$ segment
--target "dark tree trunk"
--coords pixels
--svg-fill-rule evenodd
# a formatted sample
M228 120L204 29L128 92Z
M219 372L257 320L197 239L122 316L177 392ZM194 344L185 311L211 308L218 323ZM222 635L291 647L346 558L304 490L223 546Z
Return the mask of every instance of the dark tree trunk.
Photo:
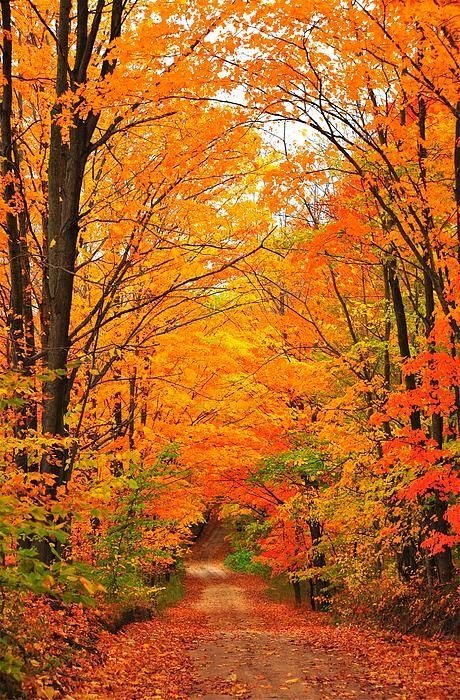
M456 210L456 227L457 249L457 258L460 263L460 99L456 106L455 140L454 145L454 183ZM460 434L460 386L454 386L455 404L456 409L453 415L453 424L457 438ZM458 339L457 334L452 333L452 347L451 352L453 357L457 357L457 343Z
M1 153L2 159L1 171L4 180L3 199L8 208L6 215L5 227L7 236L10 279L10 303L8 313L10 364L13 369L24 375L31 375L31 359L35 353L35 345L30 276L30 265L27 241L27 221L24 209L25 205L20 185L20 179L18 153L14 146L12 119L13 109L13 82L12 73L13 57L12 24L10 0L1 0L1 16L3 32L2 55L2 78L3 84L0 108ZM14 427L15 436L20 439L24 438L30 430L37 430L37 409L35 401L21 395L19 387L19 395L24 401L17 413L17 421ZM18 467L26 472L29 468L28 456L25 450L19 449L14 456Z
M448 525L445 518L447 504L441 500L437 492L433 491L427 494L428 503L425 507L424 528L424 533L427 537L437 532L445 536L448 532ZM429 566L428 579L429 583L445 584L450 582L454 575L454 568L451 548L445 547L442 551L427 557L428 568Z
M134 442L135 422L136 396L136 392L137 374L135 366L129 380L129 426L128 430L129 444L129 449L133 451L135 446Z
M416 573L418 569L418 560L419 554L417 545L410 539L403 544L401 552L397 554L397 563L399 576L404 581L410 581L411 579Z
M455 142L454 143L454 166L455 188L456 214L457 240L457 257L460 262L460 99L456 106Z
M392 261L389 267L389 279L395 316L400 354L403 361L411 357L404 304L396 271L396 262ZM429 495L428 504L426 498L420 499L420 504L424 511L424 522L423 531L427 537L434 532L447 533L447 524L443 516L446 507L444 503L440 501L438 494L433 493ZM451 550L447 549L429 558L429 565L436 575L429 576L429 580L434 579L441 583L451 580L453 573ZM428 275L424 275L425 289L426 319L428 319L427 328L431 328L431 321L434 308L434 296L431 280ZM434 414L432 418L432 426L433 436L442 446L442 417ZM421 420L420 411L413 409L410 416L411 426L414 430L421 430ZM416 388L416 377L409 372L405 377L406 390L410 391ZM400 556L402 560L410 562L411 569L414 562L410 544L407 550L405 546ZM434 500L434 504L429 505L429 499Z
M384 383L385 399L386 401L391 389L391 365L389 347L391 332L391 323L389 315L389 311L391 303L391 291L390 287L388 263L385 263L383 267L384 286L385 298L385 314L386 316L384 337L385 343L384 356L383 379ZM389 421L384 421L383 426L386 437L391 437L391 427Z
M430 237L434 228L434 221L426 199L426 203L423 212L425 228L424 238L426 265L424 269L425 319L426 335L429 353L435 354L436 348L435 339L432 337L435 325L435 311L434 288L431 276L428 272L431 246ZM439 492L434 490L427 494L424 510L424 529L428 536L434 532L446 535L449 528L444 516L448 505L441 498ZM441 584L449 582L453 578L454 571L451 548L445 547L442 551L429 556L429 563L436 581ZM421 179L424 196L426 195L426 168L425 163L427 152L425 144L426 136L426 122L427 112L425 98L419 97L419 125L420 139L418 148ZM444 428L442 414L433 407L431 418L431 437L441 450L443 446ZM433 376L430 380L431 395L433 402L438 403L439 383ZM429 359L429 369L434 369L434 362Z
M294 599L296 607L300 607L302 603L301 584L299 580L296 579L291 582L292 584L294 595Z
M321 545L323 528L320 522L314 519L308 521L313 548L312 565L316 568L324 568L326 561L324 553L318 550L318 546ZM311 601L313 610L322 610L326 608L328 596L327 591L327 583L321 577L317 575L310 582Z
M388 263L388 278L390 287L395 318L400 355L403 362L411 357L409 338L404 303L396 270L396 261L393 257ZM417 430L421 430L421 424L420 411L416 409L412 409L410 419L412 429ZM410 373L405 373L404 378L406 390L410 392L416 389L416 378L414 374Z
M16 368L23 366L24 358L24 325L23 306L24 296L20 238L17 215L14 210L16 197L16 177L13 152L12 118L13 98L12 69L12 30L10 0L1 0L3 38L2 53L2 74L3 86L0 119L1 123L2 175L4 180L3 195L4 202L8 207L5 226L8 240L8 251L10 274L10 298L9 321L10 349L12 366Z
M77 38L74 70L69 72L69 46L72 40L70 33L72 6L71 0L60 0L56 50L57 64L55 88L56 100L51 116L51 129L47 187L48 195L48 215L46 237L47 260L44 277L47 306L44 324L46 331L46 358L51 377L45 384L42 429L44 433L60 438L66 434L65 415L69 398L67 374L67 365L70 346L69 334L71 317L79 225L80 203L85 168L90 151L91 140L100 116L92 112L84 119L75 116L67 141L58 122L62 110L60 99L68 89L74 90L87 81L87 71L98 34L105 2L99 0L91 17L91 31L88 31L89 12L87 0L79 0L76 9ZM52 498L57 485L65 483L69 477L67 466L68 458L67 452L57 439L55 446L42 458L41 471L55 476L55 485L49 492ZM109 44L120 35L123 0L114 0L111 4L111 25ZM39 555L46 564L54 559L49 542L42 541ZM115 61L104 59L101 71L102 80L115 69Z

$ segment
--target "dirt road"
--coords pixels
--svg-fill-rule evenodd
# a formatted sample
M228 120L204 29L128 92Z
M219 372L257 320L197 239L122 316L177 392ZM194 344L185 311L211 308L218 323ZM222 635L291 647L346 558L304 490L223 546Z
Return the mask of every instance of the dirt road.
M306 698L314 700L327 697L369 697L361 688L359 681L361 675L359 667L348 659L336 658L331 666L331 656L324 652L306 649L301 629L282 630L271 615L262 615L246 589L236 576L229 575L216 564L201 567L198 575L206 577L206 582L194 607L206 615L210 636L193 650L191 656L196 672L197 682L192 697L211 699L235 697L268 698Z
M363 669L348 655L330 657L330 653L309 647L305 642L304 629L296 624L297 619L294 609L286 620L286 608L265 599L259 582L255 578L232 574L222 564L225 547L222 529L215 524L211 523L187 568L188 579L197 579L201 582L199 598L192 604L194 608L205 615L210 634L207 639L195 646L191 653L196 673L196 682L192 698L216 699L233 697L264 698L304 698L314 700L329 698L342 698L397 697L397 688L387 685L384 695L378 693L370 696L368 682L362 683Z
M453 647L449 665L448 646L444 647L446 654L442 656L431 649L421 650L416 639L416 652L403 640L391 644L362 630L329 627L324 615L295 610L292 605L273 602L266 597L264 584L255 577L239 576L226 570L222 562L226 551L223 532L215 523L211 523L187 568L188 588L194 588L196 597L191 608L205 616L207 635L189 648L195 676L191 697L212 700L235 697L260 699L265 698L304 698L308 700L382 699L389 700L393 698L460 699L460 691L444 676L431 675L430 671L438 671L437 662L447 664L445 670L457 668L458 680L460 673Z
M384 635L358 627L331 626L325 615L294 609L292 603L279 604L267 598L264 582L255 577L233 574L222 565L226 550L222 529L212 523L194 549L194 555L187 564L186 594L183 600L153 620L130 625L117 635L105 634L100 641L104 662L88 668L85 662L71 671L76 680L67 700L222 700L226 698L291 698L313 700L394 700L460 700L460 644L447 641L426 641L410 636Z

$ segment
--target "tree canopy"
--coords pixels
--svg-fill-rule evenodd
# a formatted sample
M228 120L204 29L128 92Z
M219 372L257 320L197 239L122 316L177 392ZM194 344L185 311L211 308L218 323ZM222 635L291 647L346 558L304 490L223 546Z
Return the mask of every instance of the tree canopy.
M314 0L265 2L208 0L1 0L2 53L1 65L0 336L1 568L2 620L0 673L12 684L33 676L34 640L27 627L29 601L53 620L53 604L105 606L143 595L182 560L195 528L214 507L233 525L234 543L254 565L287 575L294 584L309 581L313 608L370 614L404 598L415 616L437 615L448 630L458 594L460 403L460 188L459 11L454 0Z

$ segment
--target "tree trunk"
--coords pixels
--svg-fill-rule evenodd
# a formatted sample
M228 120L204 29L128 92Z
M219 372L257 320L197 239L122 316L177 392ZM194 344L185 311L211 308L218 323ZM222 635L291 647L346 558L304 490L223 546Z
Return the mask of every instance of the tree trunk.
M129 442L129 449L133 451L135 446L134 442L135 422L136 396L136 392L137 374L136 367L134 367L131 374L129 381L129 426L128 430Z
M391 334L391 322L389 314L389 311L391 303L391 291L390 287L388 263L386 262L383 267L384 286L385 296L385 332L384 336L385 342L383 375L385 398L386 402L391 390L391 364L389 346ZM386 438L391 438L391 427L389 421L384 421L383 426Z
M316 568L323 568L326 563L325 556L323 552L318 551L317 547L321 544L322 538L322 533L323 529L321 523L315 519L308 520L313 549L312 565ZM313 610L324 610L327 606L327 583L319 576L315 576L310 582L311 601Z
M3 188L3 200L7 207L5 226L7 236L10 279L10 303L8 313L9 341L9 356L11 368L27 376L31 374L31 359L35 353L35 346L30 277L30 265L26 234L27 225L21 188L19 184L19 170L18 153L14 146L12 119L13 107L13 82L12 75L13 55L12 24L10 0L1 0L1 16L3 33L2 56L2 78L3 86L0 107L0 121ZM37 409L35 401L23 397L19 385L19 395L24 401L17 413L17 421L14 427L15 436L22 440L30 430L37 429ZM15 455L16 465L25 472L29 469L28 456L25 450L19 449Z
M393 257L388 264L388 277L391 293L396 325L398 342L401 358L403 362L411 357L409 339L405 309L396 269L396 261ZM421 424L420 411L412 408L410 416L411 426L413 430L421 430ZM416 378L414 374L410 373L405 373L404 378L406 389L409 392L416 389Z
M400 290L398 278L396 274L396 264L394 260L389 268L389 279L395 316L400 354L403 361L411 357L403 298ZM425 498L420 499L420 503L425 512L423 529L427 537L434 532L439 532L443 534L447 533L447 524L443 516L446 508L445 504L439 500L439 494L433 493L429 496L434 500L434 505L428 505ZM437 581L443 583L452 579L453 571L451 551L447 549L429 558ZM424 277L425 289L426 319L432 319L434 308L434 298L431 280L426 274ZM442 445L442 417L434 414L432 420L432 430ZM421 420L420 411L413 409L410 416L411 427L415 430L421 430ZM416 388L416 377L410 373L405 375L406 390L410 391ZM410 551L405 552L404 547L401 556L403 560L409 559L412 563L413 557ZM430 327L431 320L426 326Z
M69 71L70 45L73 39L70 34L72 6L71 0L60 0L56 50L57 62L55 89L56 99L51 115L51 129L48 168L48 215L46 237L47 258L44 276L46 289L44 295L48 305L47 316L44 320L47 335L46 360L51 376L44 386L44 400L42 424L43 433L60 438L66 435L64 419L69 399L67 383L67 365L70 346L69 333L71 317L79 224L80 203L85 169L90 149L90 142L100 116L91 111L85 119L75 116L66 140L59 119L62 110L60 98L70 89L74 91L86 82L87 70L97 37L105 2L99 0L93 15L90 33L87 26L89 17L87 0L79 0L76 10L77 38L74 70ZM50 490L50 496L54 498L57 485L66 483L69 476L67 467L68 455L58 439L55 444L42 459L41 472L55 475L55 484ZM111 7L111 24L109 44L120 35L121 29L123 0L113 0ZM43 541L40 547L40 557L46 564L54 559L49 542ZM115 69L115 61L105 58L101 71L102 80Z
M294 598L296 607L300 607L302 603L301 586L300 580L296 579L291 581L292 585L294 594Z
M455 188L456 216L457 238L457 256L460 263L460 99L456 106L455 142L454 145L454 166Z
M433 334L435 326L435 311L434 290L432 277L427 273L431 247L430 236L434 228L434 221L428 204L426 204L423 212L425 227L425 256L427 264L424 273L425 317L426 337L430 354L434 354L436 350L436 344ZM424 528L429 536L434 532L446 535L449 528L444 516L448 505L442 500L438 491L434 490L428 494L427 502L424 508ZM454 572L451 548L445 547L442 551L429 556L430 565L438 582L442 584L448 582L452 579ZM419 96L419 124L420 140L418 145L421 180L424 193L426 193L426 168L425 163L427 152L425 144L426 138L426 120L427 112L425 99ZM436 443L440 450L443 446L443 434L444 428L442 414L433 408L431 418L431 437ZM430 382L431 395L433 402L438 402L439 383L432 375ZM428 365L430 370L434 369L434 361L430 359ZM455 189L457 199L457 181Z

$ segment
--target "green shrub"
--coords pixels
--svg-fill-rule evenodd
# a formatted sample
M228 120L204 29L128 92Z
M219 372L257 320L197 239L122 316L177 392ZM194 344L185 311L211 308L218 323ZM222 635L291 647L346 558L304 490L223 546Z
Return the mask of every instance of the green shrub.
M269 574L269 568L253 559L255 555L254 553L247 549L239 549L227 556L224 563L229 568L236 572L241 573L253 574L257 575L264 576Z

